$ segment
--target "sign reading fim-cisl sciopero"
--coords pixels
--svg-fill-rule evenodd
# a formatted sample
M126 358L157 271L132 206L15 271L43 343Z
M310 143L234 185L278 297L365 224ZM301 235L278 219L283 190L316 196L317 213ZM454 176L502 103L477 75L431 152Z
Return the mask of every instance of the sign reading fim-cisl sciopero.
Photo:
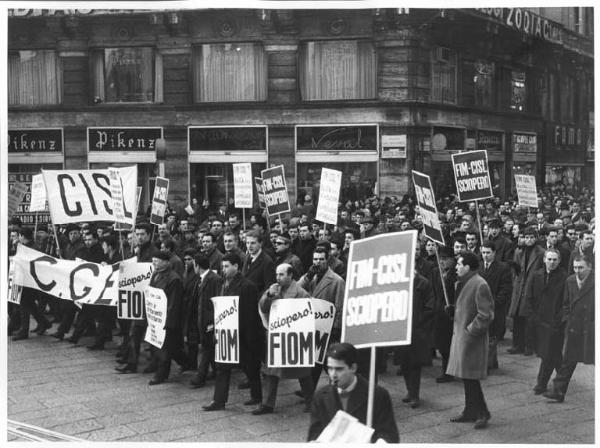
M414 259L417 231L409 231L380 235L352 242L350 247L343 312L342 341L351 343L358 347L405 345L411 344L412 316L412 299L414 276Z
M268 214L271 216L290 211L290 206L286 182L285 181L284 169L283 164L275 167L264 170L261 173L264 199L267 209Z
M464 202L485 199L493 196L491 183L488 166L487 151L483 150L452 154L453 168L459 201Z

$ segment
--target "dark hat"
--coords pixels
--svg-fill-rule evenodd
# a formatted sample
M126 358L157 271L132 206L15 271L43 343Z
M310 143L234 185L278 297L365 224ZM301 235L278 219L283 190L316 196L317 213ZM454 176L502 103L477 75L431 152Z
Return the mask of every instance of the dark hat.
M152 254L153 259L154 258L157 258L163 260L169 261L171 257L170 253L166 251L164 251L160 250L162 251L157 251Z
M501 220L499 219L491 219L488 223L488 227L491 228L498 228L502 227Z
M77 224L73 223L69 223L66 227L66 232L67 234L74 230L80 231L80 227Z

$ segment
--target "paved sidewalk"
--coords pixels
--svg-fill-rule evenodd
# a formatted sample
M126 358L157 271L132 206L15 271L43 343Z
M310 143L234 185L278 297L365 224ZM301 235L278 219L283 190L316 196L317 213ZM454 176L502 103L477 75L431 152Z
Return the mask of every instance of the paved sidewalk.
M110 342L106 351L92 352L84 347L91 343L91 338L83 338L77 346L46 336L32 336L27 340L8 343L8 418L91 441L166 442L303 442L306 438L309 416L302 412L303 406L300 399L292 393L299 388L297 380L281 381L275 414L254 416L249 413L253 408L241 404L249 398L248 391L238 390L236 386L242 379L241 371L233 374L229 401L225 411L203 412L201 406L211 401L213 387L212 380L205 388L190 390L187 385L194 372L179 373L175 362L168 382L155 386L147 385L152 375L138 374L119 375L114 372L115 344ZM594 366L578 365L564 403L553 403L532 393L539 364L538 358L506 354L506 345L500 345L500 368L481 384L492 416L488 429L477 431L469 424L450 423L448 419L460 413L464 403L462 383L458 381L437 385L435 378L440 372L440 359L434 360L434 365L424 369L421 389L422 407L413 410L400 401L405 394L403 379L395 374L396 367L388 362L388 372L380 376L380 383L391 392L402 443L527 443L594 444ZM326 384L324 375L320 384Z

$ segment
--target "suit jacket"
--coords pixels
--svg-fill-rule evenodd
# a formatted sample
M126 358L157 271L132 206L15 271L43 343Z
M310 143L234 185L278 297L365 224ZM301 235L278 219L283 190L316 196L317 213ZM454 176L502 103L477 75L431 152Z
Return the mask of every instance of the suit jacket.
M543 267L543 263L544 249L537 245L535 245L529 257L527 265L525 267L525 249L517 251L515 251L515 262L520 266L521 272L515 277L511 302L508 315L511 317L519 316L524 317L528 316L526 302L523 298L527 281L533 271Z
M468 277L458 281L456 289L457 297L455 307L453 333L448 364L446 373L462 379L484 379L487 375L488 345L489 343L488 328L494 317L494 304L492 294L487 283L476 271Z
M338 410L343 409L336 387L328 385L318 389L312 400L308 441L316 440L323 430L333 418ZM376 384L375 388L373 408L373 423L374 433L371 440L373 442L380 438L389 443L399 443L399 436L390 396L387 390ZM357 375L357 382L356 386L349 396L346 412L358 419L362 423L366 425L368 392L368 382L363 378Z
M494 242L496 249L496 260L505 262L512 261L514 257L514 248L510 239L506 237L500 232L496 239L490 238L490 241Z
M243 264L242 273L244 277L250 281L256 286L259 297L265 291L268 286L275 282L275 267L272 258L266 254L263 249L256 259L252 262L252 258L249 254Z
M321 279L317 284L317 275L309 280L306 273L298 282L298 285L310 293L311 297L322 299L334 304L336 308L336 314L334 319L333 328L341 329L343 304L345 289L345 282L341 277L328 268Z
M480 274L487 282L491 290L494 301L494 319L491 325L490 332L490 336L495 336L499 337L498 331L503 331L505 326L506 309L510 303L513 286L512 280L512 276L510 268L506 263L494 260L487 270L481 264Z
M197 297L195 293L199 278L192 268L185 272L183 279L182 327L183 335L188 337L188 343L198 343L197 306Z
M583 362L586 364L594 364L595 336L594 320L595 306L594 271L592 270L579 290L575 274L570 276L566 279L565 295L563 305L563 320L566 324L565 331L565 337L563 355L564 360L568 362Z
M195 292L197 307L197 314L199 334L199 343L204 344L212 342L207 339L209 333L213 330L214 322L214 310L212 298L220 294L222 286L222 278L211 270L209 270L201 281L197 281Z
M544 267L533 272L526 286L525 297L528 308L535 323L536 335L536 353L540 358L559 361L561 356L563 341L564 326L562 322L562 309L567 272L560 267L550 273L546 283L546 268Z

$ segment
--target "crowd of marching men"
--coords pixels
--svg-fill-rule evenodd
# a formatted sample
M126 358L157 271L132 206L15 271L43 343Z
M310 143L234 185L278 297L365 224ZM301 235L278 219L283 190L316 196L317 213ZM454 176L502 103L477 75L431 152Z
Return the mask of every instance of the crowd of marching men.
M592 337L589 341L590 308L577 315L586 331L583 341L578 341L575 356L565 348L565 321L577 312L566 302L568 279L573 279L580 291L593 280L594 248L594 192L587 188L574 192L560 184L542 188L537 210L518 206L515 201L501 201L497 198L475 203L459 203L454 196L440 198L437 205L447 246L440 246L423 235L421 218L414 197L372 197L340 204L337 226L327 225L314 220L315 204L303 196L289 214L267 219L260 210L248 214L248 222L241 222L244 215L229 204L213 208L208 201L192 203L193 213L169 208L164 224L151 226L146 215L139 216L134 230L116 232L112 223L83 223L55 226L39 223L35 227L22 226L17 218L9 222L9 255L14 255L18 244L29 246L54 257L73 260L77 258L95 263L112 264L132 257L155 265L151 285L165 290L169 303L166 340L163 349L151 348L151 359L142 371L153 374L151 386L168 380L171 359L177 362L182 370L198 371L189 385L198 389L216 376L214 400L203 408L208 411L223 409L228 397L230 368L220 370L214 363L212 296L235 295L255 306L239 316L242 336L241 366L248 379L238 387L250 389L250 398L245 404L259 406L252 412L257 415L273 412L278 378L298 378L307 409L322 372L322 366L295 372L282 372L264 368L265 329L260 318L275 297L314 297L327 300L337 306L331 341L339 340L348 252L351 241L383 233L412 229L419 231L416 265L417 284L413 299L413 339L409 347L378 348L377 371L384 371L390 354L403 376L408 394L403 401L413 408L419 407L421 366L431 365L431 356L441 355L442 369L436 381L441 383L455 380L446 371L452 338L457 258L468 252L478 255L480 275L488 281L494 300L494 319L489 329L488 375L498 368L497 347L509 327L512 331L511 355L537 355L542 359L534 393L562 402L575 362L593 362L593 307L591 313ZM28 338L32 332L75 344L84 336L94 336L89 350L101 350L117 336L116 371L122 374L135 373L141 366L140 349L143 343L146 322L117 319L115 307L100 305L76 306L72 301L64 300L24 287L19 305L10 302L8 330L14 342ZM358 372L368 376L368 350L359 355ZM548 386L553 369L563 375L552 389ZM30 316L38 323L30 330ZM570 361L565 375L560 367Z

